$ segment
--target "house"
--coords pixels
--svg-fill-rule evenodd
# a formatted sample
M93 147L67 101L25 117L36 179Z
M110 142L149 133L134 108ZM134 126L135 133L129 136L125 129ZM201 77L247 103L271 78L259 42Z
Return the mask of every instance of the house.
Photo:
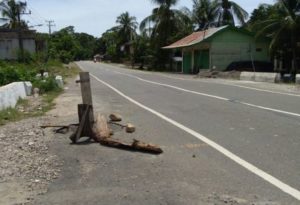
M18 50L19 52L21 46L23 46L24 51L26 51L32 54L36 52L35 32L30 30L26 30L26 31L23 30L21 31L9 29L0 29L0 60L16 60L18 57Z
M255 39L254 34L242 29L230 26L224 26L217 28L211 28L203 31L195 32L188 36L170 45L162 48L165 49L171 49L175 52L181 51L182 55L182 73L198 73L200 69L208 69L225 70L230 63L238 61L270 61L269 48L269 39Z

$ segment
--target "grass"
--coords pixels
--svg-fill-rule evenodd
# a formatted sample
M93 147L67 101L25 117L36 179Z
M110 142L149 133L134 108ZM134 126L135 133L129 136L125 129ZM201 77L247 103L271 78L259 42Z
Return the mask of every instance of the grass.
M23 112L17 109L18 107L22 107L25 111L30 105L30 104L29 100L25 99L19 99L16 108L8 108L4 110L0 111L0 126L4 125L10 122L15 122L26 118L42 116L43 115L50 110L55 106L54 100L62 93L62 90L55 90L57 91L53 91L49 92L41 97L42 99L41 109L34 109L33 111L27 112Z
M22 119L22 115L20 115L20 112L14 108L7 108L7 109L0 111L0 126L3 125L4 125L8 122L12 122L15 121L20 120Z
M71 63L68 65L62 65L61 63L54 61L52 61L48 63L47 67L47 71L55 75L61 75L63 78L64 79L76 76L80 71L80 70L76 64L75 63Z

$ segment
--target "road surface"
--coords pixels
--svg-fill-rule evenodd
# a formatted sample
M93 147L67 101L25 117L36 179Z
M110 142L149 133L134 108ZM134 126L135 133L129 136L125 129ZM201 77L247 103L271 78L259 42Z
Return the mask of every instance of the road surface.
M300 204L300 93L287 91L268 84L219 80L195 79L189 76L136 71L107 64L88 62L77 63L83 70L91 73L93 98L95 103L102 112L119 112L124 118L137 126L135 137L147 142L151 142L162 146L164 154L157 156L124 151L92 145L88 148L84 146L76 148L59 147L56 151L64 150L63 158L68 161L61 179L52 185L48 194L39 198L37 203L50 204L153 204L253 204L259 205L274 204ZM80 150L80 154L74 156L73 152Z

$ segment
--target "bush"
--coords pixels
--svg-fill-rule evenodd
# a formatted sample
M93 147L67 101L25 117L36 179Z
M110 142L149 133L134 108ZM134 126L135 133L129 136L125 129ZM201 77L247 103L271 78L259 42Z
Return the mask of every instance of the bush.
M35 79L37 80L33 81L33 87L36 87L40 89L40 93L44 93L52 91L58 91L61 89L58 86L54 77L49 77L43 80L41 79Z
M8 64L1 62L0 65L0 86L2 86L13 82L22 81L31 81L34 77L36 74L37 73L33 70L29 69L25 65L17 64L8 65Z
M40 71L40 67L35 65L20 64L11 62L9 63L2 61L0 61L0 86L6 85L13 82L24 81L31 81L34 87L38 87L40 89L41 93L43 93L51 91L58 91L59 87L57 86L55 78L52 76L46 79L37 78L36 76L39 71ZM59 64L56 62L52 62L52 64Z

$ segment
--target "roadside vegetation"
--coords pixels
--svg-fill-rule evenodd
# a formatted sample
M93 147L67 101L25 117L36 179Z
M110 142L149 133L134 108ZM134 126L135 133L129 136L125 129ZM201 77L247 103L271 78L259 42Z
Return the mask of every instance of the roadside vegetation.
M64 91L60 88L59 88L55 80L55 75L61 75L65 79L73 77L78 74L79 68L74 64L64 65L58 61L50 61L42 67L34 63L27 64L16 62L8 62L0 61L0 86L8 84L12 82L23 81L28 81L32 82L34 88L39 88L40 92L40 97L29 97L25 99L19 99L19 100L15 108L10 108L0 111L0 125L3 125L9 122L21 120L25 118L32 117L40 116L52 109L55 104L54 99ZM42 70L49 73L49 77L46 78L38 77L37 76Z

